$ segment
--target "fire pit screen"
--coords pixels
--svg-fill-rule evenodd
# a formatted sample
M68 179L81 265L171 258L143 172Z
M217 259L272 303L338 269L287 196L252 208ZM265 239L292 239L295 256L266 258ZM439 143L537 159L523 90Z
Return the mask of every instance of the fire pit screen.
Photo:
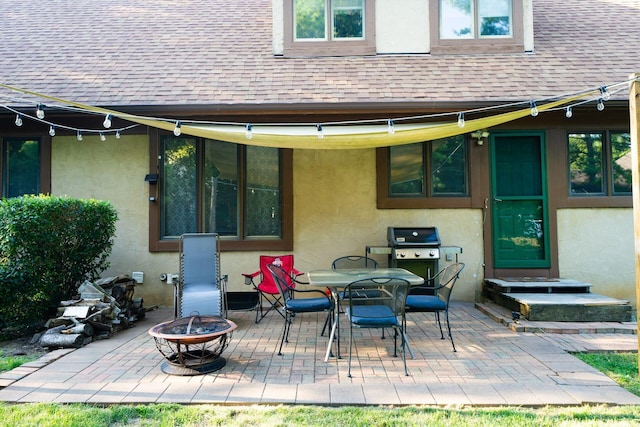
M221 355L228 345L233 331L237 326L234 322L217 316L191 316L161 323L151 328L148 332L154 338L156 346L166 360L161 367L163 372L173 375L195 375L204 374L218 370L225 366L226 361Z

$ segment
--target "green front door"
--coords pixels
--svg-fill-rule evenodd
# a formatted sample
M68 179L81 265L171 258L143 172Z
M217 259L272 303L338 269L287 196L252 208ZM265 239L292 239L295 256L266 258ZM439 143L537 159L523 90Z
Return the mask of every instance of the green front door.
M548 237L547 190L544 135L540 132L496 133L491 135L492 201L493 259L495 268L550 268L549 241Z

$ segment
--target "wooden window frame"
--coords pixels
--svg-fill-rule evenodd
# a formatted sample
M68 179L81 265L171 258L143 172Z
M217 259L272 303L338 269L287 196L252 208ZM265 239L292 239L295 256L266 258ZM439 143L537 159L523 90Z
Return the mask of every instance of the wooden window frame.
M365 0L364 7L365 16L364 17L364 39L348 40L332 40L329 36L329 39L320 41L313 40L305 41L298 41L294 40L294 0L284 0L284 56L289 57L335 56L355 56L376 55L375 34L375 0ZM328 0L329 9L331 0Z
M494 37L459 39L440 39L440 0L431 0L429 13L430 19L431 54L484 53L505 53L524 52L524 9L522 0L512 0L512 37ZM471 0L475 2L478 0Z
M256 239L230 238L222 237L220 241L221 251L293 251L293 150L287 149L280 149L281 165L280 171L281 175L281 210L282 234L280 239ZM167 239L162 239L160 235L161 223L160 219L161 207L160 193L159 189L162 184L161 179L156 183L149 183L149 252L177 252L179 248L179 239L175 238ZM169 135L165 132L153 130L150 135L150 162L149 166L150 174L158 174L160 161L160 141L161 135ZM242 221L245 215L240 212Z
M0 149L0 187L2 192L1 196L4 198L4 194L5 184L4 180L5 174L3 169L5 162L5 144L6 140L14 140L18 139L29 140L39 140L40 171L39 169L39 194L49 195L51 192L51 142L52 138L47 134L30 134L28 135L13 133L3 135L0 139L1 144Z

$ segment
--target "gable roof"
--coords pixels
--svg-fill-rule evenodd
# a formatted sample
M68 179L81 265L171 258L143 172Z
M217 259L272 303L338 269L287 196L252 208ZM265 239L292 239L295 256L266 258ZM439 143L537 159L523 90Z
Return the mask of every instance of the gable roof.
M533 0L534 14L535 52L493 55L386 55L351 57L287 58L274 56L272 49L272 0L112 0L105 2L86 0L28 1L4 0L0 4L0 82L46 94L94 105L117 107L172 105L177 106L206 106L259 108L268 105L286 105L419 103L426 105L456 102L504 102L548 97L626 80L632 72L640 71L637 48L640 44L640 3L635 0ZM624 91L618 98L627 100Z

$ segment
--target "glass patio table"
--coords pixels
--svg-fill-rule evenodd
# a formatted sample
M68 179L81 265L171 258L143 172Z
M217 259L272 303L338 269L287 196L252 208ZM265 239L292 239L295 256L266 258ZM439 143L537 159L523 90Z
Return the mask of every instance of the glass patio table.
M338 296L339 292L344 290L347 285L354 281L373 278L398 278L406 280L412 285L419 285L425 283L423 278L405 269L399 268L380 268L378 269L332 269L312 270L307 273L308 282L310 286L316 287L329 288L333 296L334 301L338 302ZM332 344L337 335L338 340L337 345L337 357L340 357L339 329L339 310L336 309L327 347L325 358L325 362L328 362L331 352Z

